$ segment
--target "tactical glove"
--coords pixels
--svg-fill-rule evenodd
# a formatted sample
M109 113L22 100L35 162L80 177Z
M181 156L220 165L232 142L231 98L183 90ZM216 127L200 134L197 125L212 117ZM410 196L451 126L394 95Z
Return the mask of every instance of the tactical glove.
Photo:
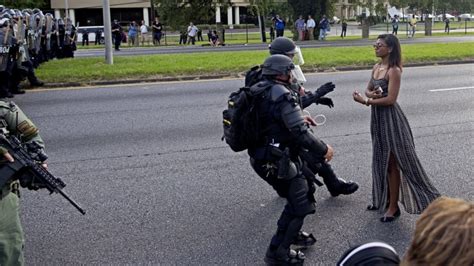
M328 93L334 90L335 86L336 85L331 82L328 82L321 86L316 90L314 94L316 97L316 99L320 98L324 96Z
M334 107L334 104L331 98L326 97L322 97L317 99L316 98L315 103L318 104L325 105L329 107L330 108Z

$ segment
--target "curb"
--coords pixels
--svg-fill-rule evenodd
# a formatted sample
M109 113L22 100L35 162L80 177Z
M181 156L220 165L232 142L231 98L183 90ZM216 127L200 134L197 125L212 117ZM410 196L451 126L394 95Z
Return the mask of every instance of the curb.
M159 78L141 79L113 80L87 82L81 83L77 82L49 83L45 84L41 89L45 90L49 89L70 87L93 86L107 85L132 84L158 82L186 81L193 80L209 80L214 79L237 78L243 78L245 73L238 73L236 74L225 74L189 76L163 77ZM450 61L417 62L405 64L404 67L434 66L439 65L471 64L474 63L474 59L470 60ZM307 73L330 72L364 70L371 69L373 66L339 66L341 67L318 68L307 71Z

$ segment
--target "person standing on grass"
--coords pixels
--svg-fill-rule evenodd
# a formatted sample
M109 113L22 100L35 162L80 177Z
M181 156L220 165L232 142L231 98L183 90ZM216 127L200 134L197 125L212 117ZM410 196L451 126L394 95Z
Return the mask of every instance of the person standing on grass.
M397 35L399 24L399 22L398 15L395 15L392 19L391 24L392 22L392 34Z
M147 38L148 33L148 29L144 21L142 19L141 23L140 30L142 46L144 46L145 41Z
M129 45L138 46L138 39L137 37L138 33L138 29L135 21L132 21L132 22L129 27L128 38L129 36Z
M199 29L192 23L194 22L190 22L190 24L187 29L187 37L188 35L187 44L193 43L191 44L194 45L195 45L195 40L197 33Z
M162 36L162 25L160 22L158 17L155 17L155 20L152 25L153 39L153 44L155 45L159 45L162 43L160 43Z
M374 45L375 55L381 59L373 68L371 76L365 92L366 99L357 91L352 92L354 101L371 107L371 134L373 150L372 161L372 204L367 207L368 210L377 210L386 214L379 220L384 223L395 221L400 215L399 201L407 212L413 214L419 214L434 200L440 196L438 190L434 187L422 166L415 151L415 145L411 129L407 119L397 102L400 89L402 69L400 42L397 37L391 34L379 35Z
M347 37L346 36L347 26L347 22L345 18L342 19L342 23L341 38Z
M314 30L316 26L316 24L314 20L311 15L308 15L308 19L307 20L306 25L308 32L309 38L307 39L311 40L314 40Z
M302 15L299 15L299 17L295 22L295 28L298 33L298 40L300 41L304 41L305 31L305 22Z
M450 20L446 17L444 18L445 26L445 33L448 33L448 35L450 31L450 27L449 23L450 25Z
M415 14L413 14L411 20L410 18L409 24L411 28L411 37L414 38L415 36L417 21L416 16L415 18Z

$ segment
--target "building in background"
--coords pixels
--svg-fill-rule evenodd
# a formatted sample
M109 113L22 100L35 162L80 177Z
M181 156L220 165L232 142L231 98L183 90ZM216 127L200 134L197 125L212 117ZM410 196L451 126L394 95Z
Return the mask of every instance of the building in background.
M65 10L67 4L68 15L75 25L84 26L90 26L103 25L102 14L103 0L51 0L51 7L54 11L55 17L65 17ZM152 19L151 5L150 0L110 0L111 18L116 19L124 23L128 23L132 21L139 21L144 20L148 26ZM216 7L215 23L223 23L228 25L241 24L242 20L246 20L247 16L247 8L250 4L249 0L230 0L231 5L225 11L220 7Z

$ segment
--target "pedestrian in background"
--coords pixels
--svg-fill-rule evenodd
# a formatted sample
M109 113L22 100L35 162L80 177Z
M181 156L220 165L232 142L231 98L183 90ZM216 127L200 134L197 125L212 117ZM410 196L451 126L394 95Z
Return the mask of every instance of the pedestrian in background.
M392 22L392 34L397 35L399 24L399 22L398 15L395 15L392 19L391 24Z
M155 20L152 25L153 40L153 44L156 45L160 45L161 40L162 36L162 27L163 27L161 23L160 22L158 17L155 17Z
M345 18L342 19L342 23L341 38L342 38L346 37L347 27L347 22Z
M138 37L137 39L138 32L138 28L135 21L131 21L133 22L129 25L128 38L129 42L128 43L130 47L130 45L137 46L138 46Z
M380 222L391 222L397 219L401 213L398 205L399 201L408 213L419 214L434 200L441 195L432 184L421 164L415 151L415 144L409 123L397 101L400 90L402 68L400 43L396 36L391 34L379 35L374 46L376 56L382 60L373 67L371 76L365 92L366 99L358 91L354 91L353 96L355 101L371 107L371 134L373 150L372 161L372 204L367 207L368 210L377 210L385 213Z
M304 41L305 34L305 30L306 26L305 27L305 22L302 15L299 15L299 18L296 20L294 25L296 30L298 33L298 40L300 41Z
M279 15L276 15L273 22L275 26L276 32L276 37L279 37L284 36L285 22L281 19Z
M450 29L450 20L446 17L444 18L445 26L445 33L448 33L449 35Z
M199 29L192 23L194 22L190 22L190 24L187 29L187 35L188 39L187 40L187 44L190 44L195 45L196 37L197 33Z
M122 27L119 25L118 20L114 20L112 27L112 34L114 39L115 51L120 51L120 45L122 41Z
M416 16L415 18L415 14L413 14L411 19L410 19L409 23L411 30L411 37L414 38L415 36L417 21Z
M308 15L308 18L306 24L308 35L308 39L310 40L314 40L314 30L316 26L316 24L314 20L311 15Z
M83 29L82 36L82 46L86 45L89 46L89 33L87 29Z
M323 16L319 23L319 31L320 29L319 38L320 41L325 40L326 36L326 33L328 29L329 23L328 18L327 20L326 15L323 15Z
M145 41L147 38L148 33L148 29L144 21L143 20L141 21L140 32L142 46L144 46Z

